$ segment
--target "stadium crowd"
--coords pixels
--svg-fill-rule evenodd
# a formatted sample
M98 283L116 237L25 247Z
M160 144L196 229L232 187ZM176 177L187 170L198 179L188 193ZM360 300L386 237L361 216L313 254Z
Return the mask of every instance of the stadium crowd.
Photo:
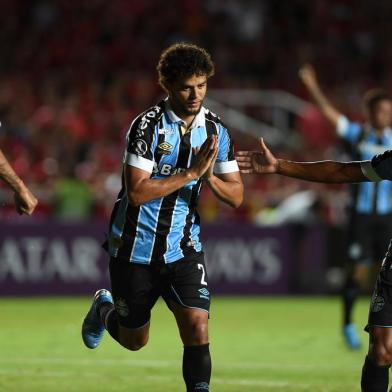
M392 81L388 73L392 60L392 52L384 49L385 37L390 35L392 11L387 0L377 2L348 0L315 1L295 0L288 2L249 0L173 0L139 1L117 0L86 0L74 3L68 0L24 2L0 0L0 54L0 144L16 171L32 188L40 201L36 215L37 219L51 217L59 219L98 219L106 217L120 187L119 168L127 129L134 116L161 98L155 67L160 51L173 42L190 41L206 47L214 56L218 73L211 81L211 87L218 88L282 89L309 100L297 76L299 66L308 60L316 66L327 95L352 119L362 119L361 96L369 87L382 86L390 90ZM307 184L281 177L247 178L251 188L243 207L234 212L219 205L205 192L200 210L204 219L212 220L216 217L270 222L274 220L269 213L288 196L300 191L311 190L310 203L315 211L332 223L341 220L341 201L346 199L345 188ZM311 107L293 122L302 141L297 150L288 149L283 145L274 148L282 156L310 160L336 158L344 152L343 147L315 108ZM13 210L8 189L0 188L1 214L6 217ZM245 148L243 139L234 135L238 148Z

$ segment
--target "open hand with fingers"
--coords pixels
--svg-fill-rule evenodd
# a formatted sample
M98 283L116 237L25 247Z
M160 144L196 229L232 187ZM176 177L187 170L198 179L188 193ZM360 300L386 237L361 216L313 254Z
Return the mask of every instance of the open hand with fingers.
M262 137L260 140L260 151L238 151L236 155L236 159L238 163L241 173L248 174L252 174L256 173L260 174L277 173L279 164L279 162L265 144Z
M207 138L200 148L193 148L193 153L194 157L191 166L189 170L194 178L199 178L205 175L212 175L213 166L215 162L218 152L217 139L217 135L213 135Z

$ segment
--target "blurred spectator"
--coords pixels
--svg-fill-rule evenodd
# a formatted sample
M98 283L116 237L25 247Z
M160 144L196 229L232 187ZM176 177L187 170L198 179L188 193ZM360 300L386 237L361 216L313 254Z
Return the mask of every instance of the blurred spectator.
M62 174L54 184L53 189L53 201L54 209L53 213L55 218L62 221L87 221L91 219L93 215L94 199L92 194L86 182L82 181L76 176L72 165L67 164Z

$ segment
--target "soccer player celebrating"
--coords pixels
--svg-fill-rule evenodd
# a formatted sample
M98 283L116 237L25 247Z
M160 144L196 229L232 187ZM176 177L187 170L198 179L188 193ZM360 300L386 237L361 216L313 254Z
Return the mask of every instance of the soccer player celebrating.
M20 214L24 214L31 215L33 212L38 202L36 198L19 177L15 172L1 150L0 151L0 177L14 192L14 199L16 211Z
M363 183L353 185L348 228L349 237L348 252L349 262L345 285L342 293L343 305L343 334L349 347L356 350L361 346L355 324L352 321L352 312L353 306L360 292L360 282L370 264L375 262L380 263L383 257L385 247L392 233L392 182L383 182L375 183ZM392 131L390 127L392 119L392 104L390 95L385 91L378 89L368 91L364 96L366 122L362 124L351 122L330 103L323 93L317 80L315 70L307 63L301 69L299 73L301 79L321 112L334 128L339 136L350 145L353 160L366 160L371 159L373 155L378 154L392 148Z
M187 391L209 391L211 368L208 334L208 322L210 302L208 278L199 237L200 221L196 208L202 184L206 182L217 198L233 207L239 207L243 198L243 187L238 167L234 157L232 141L225 126L219 118L202 105L207 89L207 80L214 74L214 66L210 56L203 48L189 44L175 44L162 52L157 68L160 82L168 97L140 115L132 122L126 138L127 145L123 160L122 187L112 213L107 244L107 249L111 257L109 266L112 292L102 289L95 294L92 305L83 322L82 335L85 345L90 348L96 348L101 341L105 328L116 341L129 350L139 350L148 342L151 311L159 296L163 297L175 317L184 347L182 369Z
M266 146L261 138L260 145L260 151L240 151L237 155L237 160L242 173L274 173L315 182L338 183L378 182L385 179L392 181L392 151L390 150L365 161L354 161L346 163L332 161L310 162L294 162L282 159L277 159ZM370 334L368 354L363 365L361 384L363 392L387 392L389 379L389 368L392 363L392 239L383 262L376 283L370 306L368 323L365 329Z

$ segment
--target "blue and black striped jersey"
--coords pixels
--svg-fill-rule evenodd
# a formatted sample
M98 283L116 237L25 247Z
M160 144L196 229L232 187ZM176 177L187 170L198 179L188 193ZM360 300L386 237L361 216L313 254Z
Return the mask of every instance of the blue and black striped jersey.
M126 259L134 263L148 264L154 261L169 263L179 260L185 256L203 250L199 239L200 221L196 208L202 184L202 179L192 181L180 189L165 197L158 198L136 207L129 205L123 177L122 187L112 213L108 241L108 249L111 256ZM167 98L138 116L131 125L126 138L127 146L123 160L124 165L130 165L151 173L151 179L160 179L173 175L190 167L192 156L192 148L201 146L208 136L216 134L218 138L218 154L214 170L215 174L234 172L239 170L234 157L233 143L225 126L216 115L203 107L194 119L191 130L182 135L181 127L184 123L171 109Z
M341 116L338 122L337 133L352 146L353 155L352 159L361 161L366 160L370 160L374 155L382 153L387 150L392 149L392 130L389 128L384 129L383 134L379 137L372 128L362 124L351 122L345 117ZM352 207L357 212L363 214L374 214L383 215L392 213L392 183L388 181L376 183L366 182L353 185L353 194Z

